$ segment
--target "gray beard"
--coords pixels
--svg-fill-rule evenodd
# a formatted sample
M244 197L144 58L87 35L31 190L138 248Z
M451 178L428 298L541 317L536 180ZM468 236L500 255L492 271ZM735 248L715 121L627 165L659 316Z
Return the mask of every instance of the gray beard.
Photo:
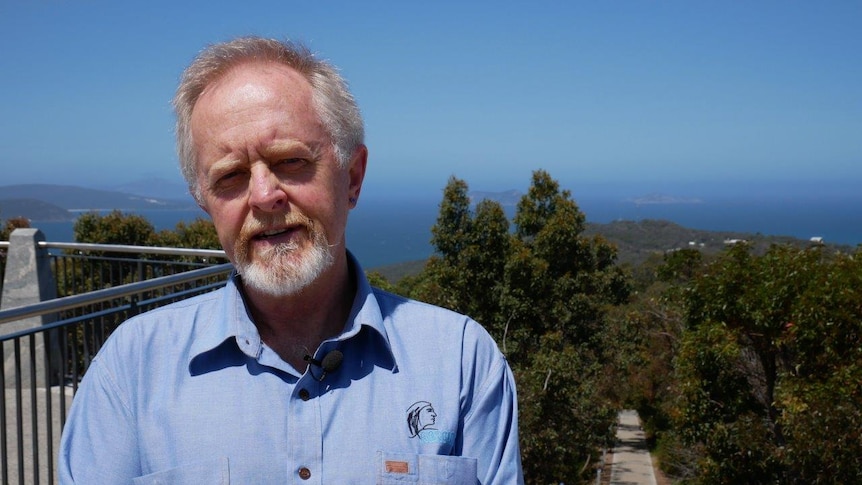
M325 236L320 231L316 231L311 246L299 261L291 261L293 253L301 249L294 242L275 246L260 254L256 261L236 264L237 271L242 278L244 286L269 296L278 297L295 295L312 284L324 271L331 267L334 262L334 258Z

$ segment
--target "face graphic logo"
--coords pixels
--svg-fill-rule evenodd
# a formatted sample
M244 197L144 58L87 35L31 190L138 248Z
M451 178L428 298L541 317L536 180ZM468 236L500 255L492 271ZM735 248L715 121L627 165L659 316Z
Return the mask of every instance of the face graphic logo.
M437 415L431 403L424 401L419 401L410 406L407 413L407 422L410 433L410 438L419 436L420 432L427 429L436 429L431 427L436 423Z
M418 437L422 443L452 446L455 441L455 433L451 431L438 430L436 426L438 415L431 403L426 401L418 401L409 407L407 411L407 422L410 438Z

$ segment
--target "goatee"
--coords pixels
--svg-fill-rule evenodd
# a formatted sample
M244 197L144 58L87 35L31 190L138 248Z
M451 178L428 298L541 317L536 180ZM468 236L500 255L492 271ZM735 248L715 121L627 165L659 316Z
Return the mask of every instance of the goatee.
M244 225L235 244L235 266L246 287L274 297L294 295L306 288L333 264L334 260L329 243L323 230L309 218L303 214L292 213L283 215L264 218L254 217ZM294 239L288 242L274 244L263 249L255 249L255 254L251 255L254 236L272 228L295 227L302 226L308 237L307 245Z

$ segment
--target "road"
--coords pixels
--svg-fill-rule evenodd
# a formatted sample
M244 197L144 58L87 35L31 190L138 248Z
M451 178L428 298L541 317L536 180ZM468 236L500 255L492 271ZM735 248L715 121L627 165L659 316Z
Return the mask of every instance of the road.
M613 453L613 461L610 481L611 485L656 485L656 480L651 458L647 448L646 441L637 412L630 410L624 410L618 414L617 440Z

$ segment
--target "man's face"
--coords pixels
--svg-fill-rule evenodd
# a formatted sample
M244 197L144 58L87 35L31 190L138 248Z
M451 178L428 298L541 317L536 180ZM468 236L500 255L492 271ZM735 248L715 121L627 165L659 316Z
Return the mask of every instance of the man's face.
M436 423L436 419L437 415L432 406L428 406L421 410L420 419L420 423L424 426L422 427L433 425Z
M347 169L339 168L331 146L331 139L312 106L312 88L303 77L288 67L271 63L248 63L234 68L204 90L193 110L191 125L203 206L212 218L223 248L242 276L245 285L270 295L293 294L310 284L339 257L343 257L349 198L358 196L365 167L364 147L354 155Z

